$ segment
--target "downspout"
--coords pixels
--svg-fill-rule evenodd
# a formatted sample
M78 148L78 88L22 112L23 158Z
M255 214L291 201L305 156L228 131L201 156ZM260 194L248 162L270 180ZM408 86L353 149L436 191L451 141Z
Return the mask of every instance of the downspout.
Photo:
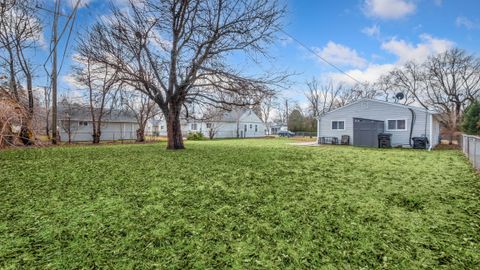
M320 116L318 116L317 119L317 144L320 144Z
M431 151L432 150L433 136L433 117L432 113L429 113L430 126L429 139L429 149L427 150Z
M409 146L412 147L412 137L413 129L416 118L415 112L412 110L414 109L408 108L410 110L412 117L410 129L409 140Z

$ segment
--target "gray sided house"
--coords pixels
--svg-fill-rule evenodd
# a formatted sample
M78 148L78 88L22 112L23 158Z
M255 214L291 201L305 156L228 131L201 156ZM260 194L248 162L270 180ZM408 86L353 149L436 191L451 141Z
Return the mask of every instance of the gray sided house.
M439 143L440 125L436 117L436 112L417 107L371 99L363 99L329 112L318 118L318 143L336 141L340 143L343 135L347 135L349 139L349 144L359 146L378 147L378 134L383 133L391 134L391 146L411 147L412 137L425 137L429 140L428 148L430 149Z
M72 104L74 105L59 106L58 113L58 128L61 141L67 142L70 134L71 140L73 142L83 142L92 141L93 137L93 133L92 120L90 110L88 107ZM136 139L136 132L138 128L137 122L134 116L128 112L116 110L107 110L102 119L101 130L101 141L122 140L132 140Z

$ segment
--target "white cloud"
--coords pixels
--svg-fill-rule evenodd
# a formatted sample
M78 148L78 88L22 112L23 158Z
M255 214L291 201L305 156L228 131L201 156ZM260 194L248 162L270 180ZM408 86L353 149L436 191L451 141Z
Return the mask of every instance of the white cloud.
M361 82L375 82L383 75L390 71L394 68L404 64L408 61L412 61L421 62L427 59L431 55L441 53L451 48L455 45L452 41L445 39L439 39L427 34L422 34L420 37L421 42L416 44L412 44L400 39L393 38L382 43L381 48L386 51L391 53L397 56L397 60L393 63L381 64L368 63L364 68L361 67L345 71L347 74ZM325 74L331 79L336 82L340 82L352 85L355 84L355 81L343 73L335 72Z
M378 37L380 34L380 27L377 25L373 25L370 27L365 27L360 31L368 36L373 37Z
M354 69L346 71L346 73L357 80L361 82L374 82L378 80L381 76L392 70L396 66L393 64L384 64L380 65L374 64L370 64L367 68L363 69ZM344 84L352 85L356 83L353 79L342 73L334 72L336 73L328 73L327 76L332 80L339 83L346 83Z
M409 61L414 61L421 62L426 60L430 55L444 52L449 49L453 47L455 43L449 40L445 39L441 39L435 38L430 35L426 34L421 34L420 38L422 42L415 45L407 42L404 40L399 40L395 38L390 39L389 41L383 42L381 47L388 52L392 53L398 57L398 64L403 64Z
M321 48L314 48L314 51L322 57L331 62L335 64L343 66L358 67L362 67L366 66L367 62L365 59L358 55L358 54L355 50L343 45L335 43L336 42L329 41L325 47Z
M443 0L434 0L434 4L437 6L442 6L443 4Z
M381 18L384 19L399 19L411 14L415 12L417 6L413 2L405 0L365 0L363 8L364 13L368 16Z
M88 6L93 0L79 0L80 2L78 7L81 8ZM78 0L68 0L66 1L68 6L68 7L73 8L76 6Z
M460 16L458 17L457 17L455 22L457 27L464 27L470 30L475 29L480 29L480 23L478 22L473 21L466 17Z

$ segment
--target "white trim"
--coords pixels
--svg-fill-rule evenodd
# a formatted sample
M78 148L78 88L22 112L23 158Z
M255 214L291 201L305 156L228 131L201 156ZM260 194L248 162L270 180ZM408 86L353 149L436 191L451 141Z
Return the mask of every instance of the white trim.
M395 106L405 108L409 108L423 112L437 114L438 112L433 111L425 109L425 108L418 107L406 105L395 103L374 99L364 98L351 103L345 105L341 107L330 111L318 117L319 118L320 118L326 115L345 108L356 104L364 101L368 101L375 102L383 104Z
M432 150L433 140L433 116L430 112L429 117L430 124L429 141L429 146L428 150L430 151Z
M331 122L330 129L334 131L337 130L345 130L345 125L346 121L342 119L339 119L335 120L331 120ZM343 129L342 129L336 128L338 129L333 129L333 122L343 122ZM338 123L337 126L338 128Z
M400 131L398 132L408 131L408 119L402 118L399 118L395 119L386 119L385 122L385 130L388 131ZM405 122L405 129L389 129L388 125L388 121L398 121L400 120L404 120ZM397 122L396 125L397 127Z

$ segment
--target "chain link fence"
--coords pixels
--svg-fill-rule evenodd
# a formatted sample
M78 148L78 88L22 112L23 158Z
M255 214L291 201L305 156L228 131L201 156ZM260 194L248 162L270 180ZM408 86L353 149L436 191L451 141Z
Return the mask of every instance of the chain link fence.
M472 163L474 167L478 170L480 170L480 137L471 135L462 134L460 142L462 149L464 153Z
M102 131L101 134L100 142L116 142L121 143L128 142L132 142L136 141L137 137L136 131L120 131L116 132L108 131ZM63 143L88 143L93 141L92 132L71 132L70 135L66 132L60 132L59 141ZM145 142L159 141L163 138L164 141L166 136L161 136L157 133L153 132L145 132L144 136Z

